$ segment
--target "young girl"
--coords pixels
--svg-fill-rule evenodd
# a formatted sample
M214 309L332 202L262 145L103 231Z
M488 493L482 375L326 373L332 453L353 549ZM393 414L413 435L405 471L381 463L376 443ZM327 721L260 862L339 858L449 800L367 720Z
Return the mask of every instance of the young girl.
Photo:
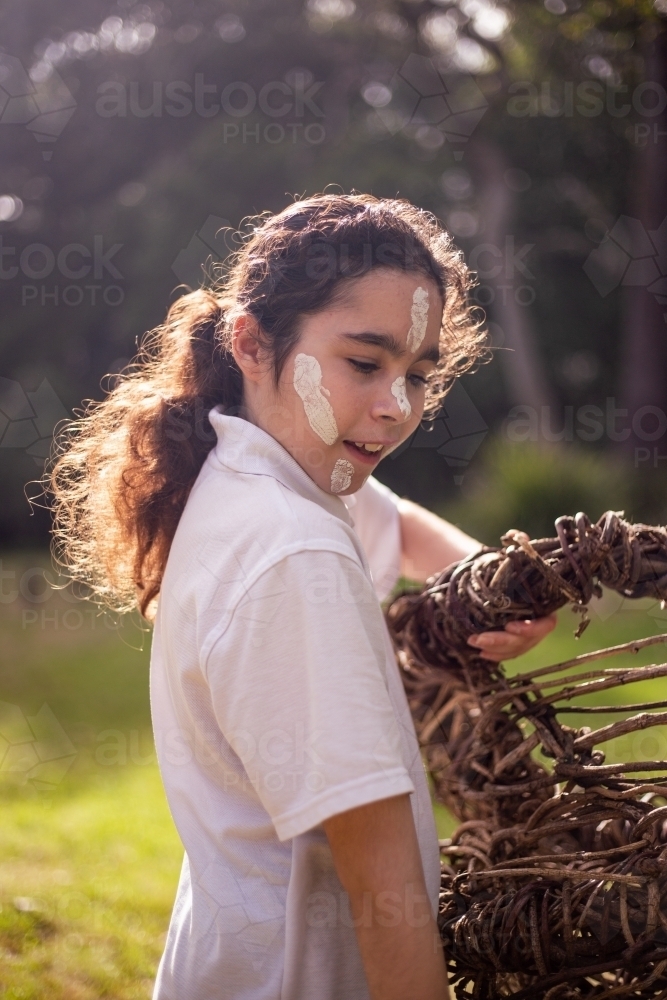
M402 443L437 406L454 378L481 357L484 341L467 304L469 273L435 218L405 202L363 196L322 195L298 202L262 221L237 254L223 287L186 294L175 303L138 362L103 401L72 425L52 475L59 556L73 577L86 581L104 601L121 610L136 606L155 623L151 663L151 705L158 758L171 811L185 848L184 863L153 1000L444 1000L447 994L445 967L435 922L439 881L438 843L425 775L401 680L380 605L401 573L422 580L480 545L459 530L380 485L371 475L378 462ZM552 627L553 620L515 625L475 638L484 655L496 661L525 651Z

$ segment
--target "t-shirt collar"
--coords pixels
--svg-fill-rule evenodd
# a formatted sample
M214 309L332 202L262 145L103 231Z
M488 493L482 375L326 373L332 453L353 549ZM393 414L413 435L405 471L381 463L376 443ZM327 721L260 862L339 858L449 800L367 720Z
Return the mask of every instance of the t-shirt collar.
M244 474L271 476L280 482L287 488L316 503L351 526L352 522L343 498L326 492L319 487L277 440L256 425L242 418L222 413L219 405L210 410L208 417L217 436L217 442L213 450L216 459L225 467Z

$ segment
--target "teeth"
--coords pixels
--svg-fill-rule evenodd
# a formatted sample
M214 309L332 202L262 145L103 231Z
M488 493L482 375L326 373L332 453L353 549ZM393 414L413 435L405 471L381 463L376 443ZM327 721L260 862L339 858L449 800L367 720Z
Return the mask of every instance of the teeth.
M355 446L362 450L369 451L367 452L375 453L382 449L382 444L366 444L358 442L353 442Z

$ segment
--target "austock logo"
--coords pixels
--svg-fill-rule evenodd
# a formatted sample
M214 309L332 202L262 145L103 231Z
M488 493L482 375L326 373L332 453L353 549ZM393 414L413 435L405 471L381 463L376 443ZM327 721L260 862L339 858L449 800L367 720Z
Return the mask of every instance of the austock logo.
M413 133L417 141L428 147L435 148L445 142L462 145L467 142L488 107L488 102L473 77L468 72L446 73L439 71L432 59L412 52L394 75L387 89L378 87L375 99L371 88L367 88L366 100L372 105L387 130L393 135L401 131ZM463 157L463 149L457 149L454 154L456 159Z
M229 255L231 248L227 245L225 237L231 227L229 220L210 214L199 230L194 234L185 248L180 251L171 266L174 273L181 283L193 288L198 288L206 274L209 262L213 266L222 261Z
M589 254L583 266L585 272L600 295L604 298L619 286L632 287L643 287L654 296L659 304L667 306L667 216L656 230L647 230L640 220L621 215L599 246Z
M5 449L14 448L23 450L32 457L38 466L42 466L49 453L55 427L59 421L69 417L68 412L48 381L44 379L35 391L25 391L18 381L0 377L0 448Z
M34 716L26 716L18 706L0 701L0 774L11 777L20 784L30 783L36 790L51 791L60 783L75 760L78 752L51 709L45 703Z
M40 144L54 144L76 109L76 102L68 87L55 69L45 81L33 82L18 58L0 52L0 125L24 125ZM46 162L51 159L53 150L45 147L41 153Z
M256 865L252 865L241 875L214 857L196 879L200 919L195 928L196 937L209 937L219 945L221 937L230 946L242 952L255 971L259 972L275 945L276 939L283 929L285 916L284 889L271 884L264 873Z
M21 306L66 306L70 308L84 305L116 307L124 301L125 293L121 285L108 283L110 278L122 281L123 275L113 259L124 246L119 242L105 248L103 234L94 234L89 246L74 242L54 247L45 243L30 243L22 249L6 244L0 235L0 281L13 282L20 279ZM70 284L62 284L61 278L67 279ZM97 283L85 283L91 279Z
M408 448L434 449L454 471L454 483L458 486L462 485L464 472L488 432L488 426L459 379L457 378L448 394L438 417L426 429L420 426L415 434L389 456L393 459Z

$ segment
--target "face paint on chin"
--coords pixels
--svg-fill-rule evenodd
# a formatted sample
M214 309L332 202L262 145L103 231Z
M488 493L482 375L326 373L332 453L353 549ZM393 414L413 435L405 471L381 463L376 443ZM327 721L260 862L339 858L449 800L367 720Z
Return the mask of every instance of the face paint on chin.
M414 291L411 310L411 326L408 333L407 342L408 348L413 354L420 347L425 337L428 318L429 302L429 292L420 286Z
M350 485L355 471L353 465L348 461L344 459L338 459L333 468L331 475L331 489L333 493L340 493L347 489Z
M311 428L327 445L333 445L338 438L338 429L333 410L327 398L328 391L322 387L322 373L320 365L315 357L300 353L295 357L293 380L295 390L303 402L305 413Z
M404 418L409 417L412 411L411 406L406 394L406 378L401 376L396 379L391 386L391 393L396 398L398 406Z

